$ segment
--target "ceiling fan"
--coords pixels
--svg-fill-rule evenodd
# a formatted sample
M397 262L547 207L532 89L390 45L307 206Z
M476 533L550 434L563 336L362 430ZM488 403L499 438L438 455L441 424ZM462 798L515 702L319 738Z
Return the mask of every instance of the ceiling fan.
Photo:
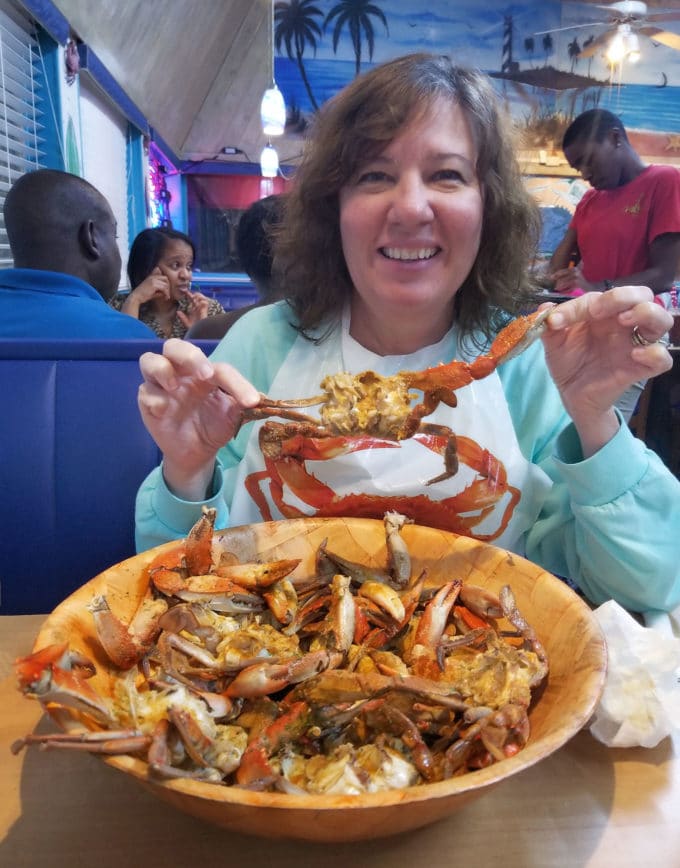
M657 22L680 21L680 8L672 9L660 9L651 13L647 10L650 4L636 0L619 0L610 4L590 3L593 9L603 10L602 20L567 26L544 32L556 32L582 28L607 27L606 31L597 36L587 39L577 57L585 58L592 57L600 48L608 47L608 54L611 61L618 61L627 56L632 60L639 58L639 34L661 44L680 51L680 34L657 27Z

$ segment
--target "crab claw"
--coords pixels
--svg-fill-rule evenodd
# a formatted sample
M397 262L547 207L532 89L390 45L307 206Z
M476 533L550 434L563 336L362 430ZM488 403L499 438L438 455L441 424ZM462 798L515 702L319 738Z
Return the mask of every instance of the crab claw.
M142 602L131 623L127 625L120 621L110 608L105 595L96 595L86 608L92 613L98 638L111 661L120 669L129 669L142 658L149 649L160 631L159 618L169 609L165 599L146 597Z
M111 724L113 720L110 710L104 700L88 683L86 679L94 673L94 666L79 653L70 651L65 642L47 646L31 655L18 659L15 663L15 670L21 690L28 696L42 702L73 708L104 724Z
M190 575L206 574L210 569L212 564L212 544L216 512L214 508L203 507L201 518L196 522L187 535L185 546L185 553L186 565Z
M542 336L547 327L546 320L553 312L557 304L553 304L548 307L525 316L518 317L509 323L496 337L486 355L477 360L488 359L493 363L492 369L505 362L518 356ZM474 368L477 363L473 363Z

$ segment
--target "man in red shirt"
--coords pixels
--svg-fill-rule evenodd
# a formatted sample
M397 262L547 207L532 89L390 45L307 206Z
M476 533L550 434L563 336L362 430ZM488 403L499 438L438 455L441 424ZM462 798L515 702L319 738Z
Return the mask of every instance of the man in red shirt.
M646 164L631 146L621 120L609 111L594 108L578 116L566 130L562 146L568 162L591 186L579 202L566 233L550 260L549 268L556 292L599 291L622 285L646 285L656 294L669 290L676 276L680 259L680 172L675 166ZM618 407L627 419L633 413L640 389L633 389L623 395Z

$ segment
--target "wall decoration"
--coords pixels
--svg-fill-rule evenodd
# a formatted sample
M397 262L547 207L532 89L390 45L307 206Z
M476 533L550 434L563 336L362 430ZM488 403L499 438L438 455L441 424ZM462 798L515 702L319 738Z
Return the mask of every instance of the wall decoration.
M57 116L59 143L65 171L79 176L83 176L83 148L81 122L80 97L80 81L77 71L77 46L73 40L68 40L63 47L63 66L64 74L57 77L56 82L56 94L55 103L60 109Z
M149 148L147 172L147 195L149 226L154 228L159 227L167 227L172 228L172 221L170 215L170 206L171 196L166 181L166 167L153 148Z
M274 35L276 80L284 94L288 112L287 135L303 135L315 110L357 74L391 57L422 50L448 54L461 64L480 67L494 79L522 134L523 158L531 172L554 172L556 166L566 166L560 151L561 136L574 115L598 105L619 114L628 130L645 132L633 145L642 153L659 161L680 162L680 49L680 19L659 24L665 31L678 30L676 49L643 35L640 39L641 62L613 65L605 58L606 41L602 38L616 18L606 4L549 0L543 2L488 0L482 5L476 0L430 0L426 5L414 0L279 0L275 8Z
M65 65L65 76L67 85L72 85L76 79L80 69L80 65L78 49L77 45L74 39L69 39L66 44L64 53Z

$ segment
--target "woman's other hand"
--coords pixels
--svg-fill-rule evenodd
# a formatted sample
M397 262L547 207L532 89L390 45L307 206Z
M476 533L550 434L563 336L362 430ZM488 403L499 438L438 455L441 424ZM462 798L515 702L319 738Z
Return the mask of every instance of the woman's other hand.
M167 485L177 497L190 501L205 500L214 472L215 457L219 448L233 438L240 425L242 410L256 405L261 397L256 389L231 366L221 363L212 364L197 347L179 339L170 339L164 343L162 354L146 353L140 357L140 367L144 380L139 389L138 402L144 423L163 453L163 473Z
M199 321L206 318L208 315L210 301L208 297L201 293L188 290L182 290L182 293L188 302L188 310L186 313L180 310L177 311L177 316L187 328Z
M586 457L601 448L618 430L618 421L612 405L626 389L637 381L663 373L672 366L672 359L663 343L658 342L672 325L672 316L653 300L653 294L648 287L624 286L601 293L588 293L561 304L548 319L548 328L543 338L548 366L561 394L564 405L579 432ZM632 340L634 326L649 344L641 347Z
M580 288L583 292L597 291L597 287L589 282L584 276L579 265L554 271L551 276L555 292L564 293L569 293Z
M155 298L170 299L170 284L168 279L162 272L157 265L150 275L129 293L121 308L123 312L138 318L141 305Z

